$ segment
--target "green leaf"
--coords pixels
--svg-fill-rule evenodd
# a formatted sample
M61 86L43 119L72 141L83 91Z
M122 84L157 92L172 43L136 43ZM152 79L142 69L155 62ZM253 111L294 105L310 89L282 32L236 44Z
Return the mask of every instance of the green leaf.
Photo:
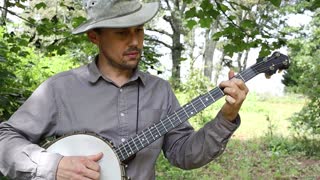
M219 11L216 10L212 8L212 9L209 10L208 13L209 16L215 19L218 19L216 18L220 15Z
M241 9L247 11L251 11L251 9L245 6L240 4L239 7L240 5Z
M196 17L197 14L196 9L195 7L191 8L190 10L186 11L185 16L187 18L191 18Z
M208 18L202 18L202 20L201 18L199 22L201 27L204 28L210 28L212 21L212 19Z
M281 4L281 0L267 0L270 1L274 6L279 7L280 7Z
M207 9L211 7L209 6L213 6L212 5L209 0L203 0L200 6L202 9Z
M43 2L37 4L36 3L35 8L38 10L42 8L46 8L48 6Z
M191 4L192 2L192 0L184 0L182 1L188 4Z
M219 4L221 10L224 12L228 11L229 9L226 5L222 4Z
M236 18L237 17L232 15L230 16L229 17L230 20L235 20Z
M218 32L214 34L213 34L212 38L214 41L218 41L220 38L221 37L224 35L224 32Z
M255 22L251 20L245 19L247 20L243 20L240 25L241 27L251 29L257 26Z
M194 26L198 24L197 23L195 20L188 20L187 22L187 26L189 29L193 29Z

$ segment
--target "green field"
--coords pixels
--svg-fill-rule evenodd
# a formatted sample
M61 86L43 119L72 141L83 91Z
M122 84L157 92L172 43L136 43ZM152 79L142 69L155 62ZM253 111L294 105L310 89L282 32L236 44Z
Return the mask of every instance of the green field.
M292 131L290 131L290 116L300 111L306 101L304 97L296 95L291 95L280 97L271 97L252 94L249 94L241 110L242 124L230 141L224 153L214 161L203 167L195 170L181 170L170 165L162 155L158 159L156 176L158 180L177 179L199 179L203 180L220 179L301 179L320 179L320 156L307 156L303 148L309 148L305 143L301 151L298 149L303 143L292 138ZM221 100L200 115L203 117L215 114L220 108L224 100ZM196 128L200 128L201 120L196 117L189 120ZM178 94L178 99L186 99L184 95ZM318 144L316 149L312 150L320 152Z

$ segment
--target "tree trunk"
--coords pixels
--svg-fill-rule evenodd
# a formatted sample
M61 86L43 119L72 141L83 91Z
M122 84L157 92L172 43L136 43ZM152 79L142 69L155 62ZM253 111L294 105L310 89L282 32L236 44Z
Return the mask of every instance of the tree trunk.
M213 64L213 59L214 53L217 43L217 41L213 41L212 39L212 35L217 32L219 19L218 17L214 23L215 24L212 24L210 29L206 30L205 38L206 40L205 44L204 59L204 76L206 76L211 82L212 80Z
M246 50L245 53L243 64L242 68L243 66L243 69L241 71L245 70L247 67L247 63L249 50Z
M173 33L173 38L172 55L172 64L173 62L172 71L172 85L174 88L178 88L180 84L181 80L180 76L181 72L180 74L181 67L180 69L180 63L182 51L182 45L180 41L181 39L180 37L181 33Z
M3 7L2 5L3 8L1 10L1 17L0 22L2 25L4 21L5 22L7 18L7 9L6 11L7 7L7 0L4 0L3 3Z
M220 59L218 61L216 66L215 67L214 75L213 79L213 83L216 85L218 85L218 82L219 76L221 73L222 68L223 66L223 62L225 55L224 51L222 49L222 54Z
M238 56L236 62L237 60L238 67L238 71L242 71L242 65L241 60L243 53L241 52L237 54L239 55Z

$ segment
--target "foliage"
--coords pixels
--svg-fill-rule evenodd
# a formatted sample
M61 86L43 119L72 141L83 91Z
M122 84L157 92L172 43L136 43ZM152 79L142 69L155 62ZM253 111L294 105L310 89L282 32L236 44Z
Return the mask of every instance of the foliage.
M23 42L24 39L17 37L13 34L6 33L4 28L0 27L0 87L0 122L9 118L13 112L17 109L30 93L24 86L24 82L16 76L15 71L19 66L20 61L19 57L23 56L27 54L27 52L19 47L16 42Z
M177 92L178 96L178 97L181 101L180 104L185 104L189 102L193 99L201 95L202 94L209 92L207 91L213 89L213 86L205 76L198 70L193 70L189 75L186 81L180 87L179 91ZM206 110L200 112L189 120L193 122L193 124L196 128L201 127L207 122L211 120L215 115L210 110L215 107L211 107Z
M187 26L191 29L198 24L203 28L209 28L214 20L217 20L217 17L224 17L226 21L222 24L223 28L218 32L213 35L213 39L218 40L223 38L228 40L224 47L224 51L228 56L232 57L233 53L242 52L251 48L261 47L260 55L258 56L263 57L269 55L272 50L277 49L285 45L286 40L285 39L284 34L281 30L281 24L285 24L285 21L281 20L280 19L277 13L281 4L281 0L257 1L232 1L234 0L222 1L214 0L213 2L209 0L202 0L200 7L194 7L186 12ZM243 15L246 18L242 18Z
M316 137L320 137L320 98L314 98L298 113L296 114L291 118L292 122L292 128L296 131L298 135L303 137L308 138L315 136Z
M0 94L1 92L0 101L0 121L7 120L28 97L35 88L42 82L54 74L74 67L80 64L68 55L47 57L40 53L38 53L31 47L27 46L18 46L18 42L28 41L23 37L17 36L13 34L7 34L6 29L0 28L0 76Z
M157 179L204 179L202 180L211 179L316 179L319 175L320 167L319 140L309 141L299 138L290 138L289 134L284 135L280 135L276 128L281 128L281 133L288 130L283 123L294 111L299 111L299 108L292 110L299 105L301 108L304 101L301 95L291 95L287 97L271 97L267 95L263 96L250 93L241 111L242 118L241 127L237 130L228 144L224 153L212 162L201 168L187 171L171 166L162 154L158 159L156 169L156 173ZM224 101L220 101L208 108L211 115L218 111ZM180 102L185 102L187 97L184 91L178 94ZM268 114L269 122L263 123L261 118L266 119L266 114ZM190 118L190 123L197 126L199 124ZM252 112L260 115L253 116L248 115ZM256 136L256 132L261 132L260 136ZM242 132L241 128L248 129ZM277 115L281 118L276 119Z
M301 156L299 152L290 151L294 153L288 153L284 150L276 149L270 145L269 139L264 138L254 139L246 141L242 141L237 139L232 139L229 143L224 153L213 161L205 166L197 169L187 171L172 167L162 155L158 159L156 168L156 175L158 180L173 179L189 180L196 179L206 180L217 179L314 179L318 177L320 169L320 161L315 157L309 159ZM289 149L294 143L293 141L289 141L286 139L279 140L278 142L283 148L286 144ZM274 140L275 145L277 140Z
M320 30L319 32L320 18L319 16L320 12L320 8L314 10L313 18L311 23L304 29L299 29L299 31L292 31L298 37L289 41L290 55L292 64L287 72L284 77L284 82L289 88L287 89L296 92L302 93L309 97L310 101L302 110L301 112L292 117L292 126L295 131L300 135L304 137L320 136L320 108L319 104L320 100L320 75L319 73L320 69L320 65L319 61L320 57L320 50L319 46L320 42ZM305 10L310 8L308 4L313 3L312 1L299 7L297 11L301 11L301 7L304 7Z

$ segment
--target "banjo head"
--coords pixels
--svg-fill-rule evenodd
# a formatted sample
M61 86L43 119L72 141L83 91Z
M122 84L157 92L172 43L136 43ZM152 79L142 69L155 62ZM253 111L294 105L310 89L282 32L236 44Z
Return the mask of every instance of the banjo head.
M60 154L64 156L87 156L96 154L102 152L103 156L99 163L100 166L101 180L120 180L124 179L125 175L124 168L114 150L109 142L95 135L91 134L75 134L71 135L58 139L46 148L48 152L56 153Z

